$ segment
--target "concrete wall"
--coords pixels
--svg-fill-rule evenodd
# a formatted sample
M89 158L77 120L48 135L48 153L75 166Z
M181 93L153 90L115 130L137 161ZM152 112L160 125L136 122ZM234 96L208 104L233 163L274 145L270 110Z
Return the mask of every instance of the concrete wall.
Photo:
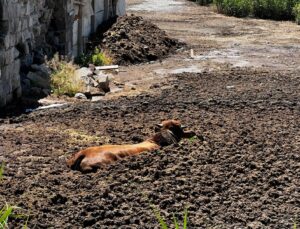
M125 0L24 0L0 0L0 107L4 106L8 103L21 96L22 92L21 86L21 82L26 76L32 64L41 64L44 56L52 52L57 52L71 57L81 53L84 49L84 43L89 35L96 30L97 26L114 15L125 15ZM80 8L82 14L78 16Z

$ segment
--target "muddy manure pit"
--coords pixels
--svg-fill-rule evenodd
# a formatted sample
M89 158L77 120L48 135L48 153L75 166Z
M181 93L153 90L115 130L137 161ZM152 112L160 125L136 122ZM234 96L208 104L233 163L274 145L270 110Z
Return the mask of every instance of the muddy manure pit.
M165 32L149 21L139 16L125 16L117 19L117 21L108 31L104 33L102 41L100 42L103 49L109 50L109 51L113 57L115 63L122 65L136 64L144 62L154 61L162 58L173 52L184 45L177 40L170 38Z
M1 182L0 199L2 204L6 202L20 207L31 214L27 225L31 228L142 228L160 228L150 206L152 204L161 210L161 214L172 225L173 212L182 223L182 212L188 207L189 220L187 228L292 228L294 220L299 219L300 209L300 117L299 90L300 78L289 72L270 72L247 69L224 69L217 72L196 73L186 73L174 76L174 80L155 94L150 93L128 98L124 97L116 100L79 104L53 110L38 111L27 115L0 120L0 160L5 162L4 176ZM116 144L140 142L153 134L155 124L168 118L177 118L197 133L198 139L188 139L154 152L143 154L101 169L95 173L87 174L69 170L64 162L72 153L89 146L111 143ZM10 224L11 228L20 228L24 221L14 220Z

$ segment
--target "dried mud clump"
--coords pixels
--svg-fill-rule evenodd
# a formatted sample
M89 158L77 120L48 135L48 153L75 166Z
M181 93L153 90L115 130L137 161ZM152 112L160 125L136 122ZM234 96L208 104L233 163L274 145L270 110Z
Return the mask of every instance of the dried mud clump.
M109 50L116 63L122 65L136 64L144 62L154 61L162 58L173 52L181 46L184 45L177 40L170 38L165 32L149 21L145 20L141 17L137 16L126 16L118 18L115 24L106 32L103 34L103 38L101 43L103 49Z

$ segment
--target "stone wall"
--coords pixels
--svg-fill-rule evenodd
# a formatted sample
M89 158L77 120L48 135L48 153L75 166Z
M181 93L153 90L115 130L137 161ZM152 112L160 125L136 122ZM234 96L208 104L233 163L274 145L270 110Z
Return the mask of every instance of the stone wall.
M21 96L21 89L20 70L22 62L33 62L34 57L32 53L35 48L39 46L43 46L45 38L44 34L47 32L48 25L50 21L53 9L51 7L50 1L46 0L0 0L0 106L2 106L16 98Z
M125 5L125 0L0 0L0 108L22 95L22 87L27 87L31 78L27 77L30 72L36 70L36 65L40 65L44 62L45 56L50 56L57 53L71 57L81 53L84 49L84 42L87 40L89 33L93 32L98 25L116 14L117 9L114 8L114 15L111 14L111 6L121 2ZM81 15L77 14L81 11Z

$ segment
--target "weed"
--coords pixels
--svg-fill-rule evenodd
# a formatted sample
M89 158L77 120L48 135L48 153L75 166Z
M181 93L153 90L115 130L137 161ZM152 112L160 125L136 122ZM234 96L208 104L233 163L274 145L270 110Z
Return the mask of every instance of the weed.
M297 223L295 219L293 226L293 229L297 229Z
M0 167L0 182L2 180L4 172L4 166L5 168L4 161Z
M190 142L194 142L198 140L198 137L196 136L194 136L190 138L189 139Z
M161 227L161 229L168 229L168 227L166 223L164 218L162 217L159 210L154 206L152 206L153 211Z
M300 24L300 3L298 3L294 6L293 10L293 14L295 18L296 23L299 24Z
M97 66L109 65L113 63L113 58L107 52L103 52L98 48L94 48L96 49L92 52L86 54L82 54L75 59L75 63L81 66L88 66L89 64L93 64Z
M48 62L49 68L50 66L53 71L51 75L51 87L55 95L64 95L73 96L77 93L83 91L84 87L84 85L82 81L75 76L75 74L76 66L70 62L65 61L59 59L58 55L55 55L55 56L52 60Z
M160 152L162 151L157 150L156 149L156 154L159 155L163 154Z
M153 205L151 206L156 217L161 227L161 229L167 229L171 228L170 226L169 228L165 220L161 215L159 210L154 206ZM184 218L183 225L183 229L187 229L188 221L188 209L186 208L184 212ZM175 228L175 229L179 229L180 227L178 220L175 216L175 214L173 214L173 220Z
M4 229L8 228L8 223L9 219L13 218L18 219L26 219L26 221L23 227L23 229L27 229L28 228L27 223L28 225L29 215L19 214L15 213L16 211L22 209L16 206L13 206L6 204L5 205L1 210L0 208L0 229Z
M97 48L96 48L92 56L92 64L96 65L97 66L108 65L112 64L113 60L112 59L108 54L104 52L99 52L101 51Z

